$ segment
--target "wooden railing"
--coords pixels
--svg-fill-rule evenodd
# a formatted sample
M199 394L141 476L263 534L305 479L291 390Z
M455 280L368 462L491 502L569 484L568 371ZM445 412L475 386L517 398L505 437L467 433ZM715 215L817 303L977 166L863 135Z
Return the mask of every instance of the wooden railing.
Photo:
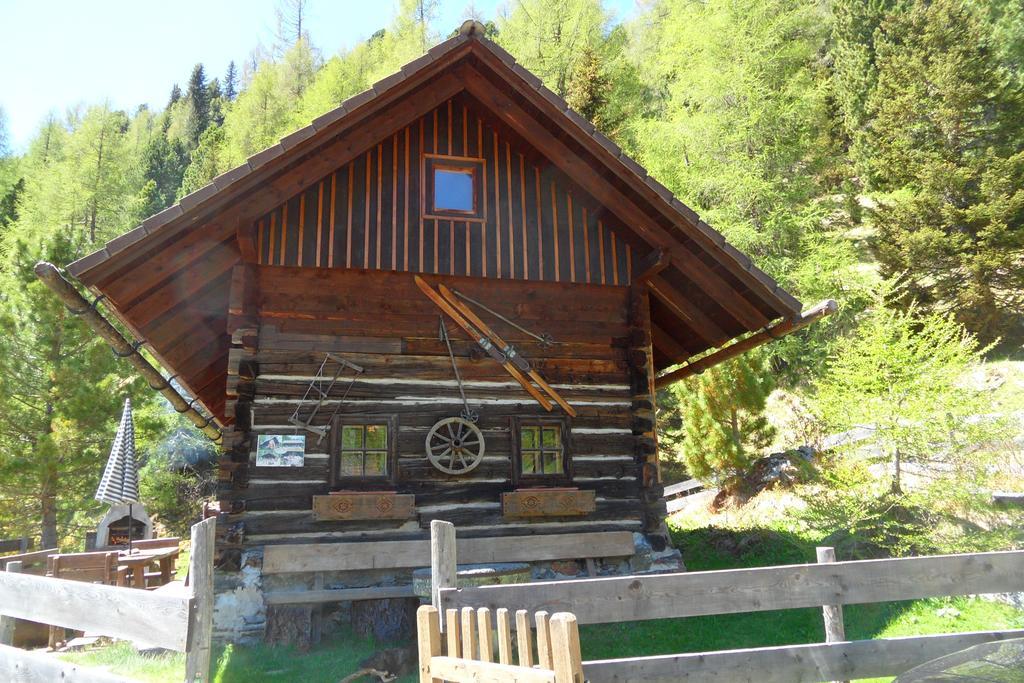
M75 680L83 680L82 667L66 666L10 646L14 619L22 619L124 639L186 653L186 681L208 681L212 616L215 519L208 519L193 526L188 588L179 594L88 583L19 573L20 563L7 563L7 570L0 575L0 680L46 680L56 667L67 674L77 671ZM94 676L89 680L101 680Z
M436 586L436 605L447 614L468 607L494 611L502 609L525 613L572 612L580 624L620 622L813 607L823 608L827 639L826 643L582 662L588 681L728 680L789 681L827 681L897 675L921 663L978 643L1024 636L1024 630L1001 630L846 642L842 622L842 605L896 601L933 597L1024 591L1024 551L1015 551L844 562L835 562L831 549L819 549L819 563L746 569L601 578L459 588L443 585ZM437 567L453 566L458 560L450 552L431 563ZM440 553L454 545L450 542L434 544ZM441 528L433 529L441 538L454 530ZM450 576L452 572L440 571L438 576Z
M442 642L438 609L426 605L419 608L417 615L418 645L421 683L459 682L524 683L584 683L577 619L570 613L557 613L548 618L546 611L535 614L537 642L535 658L527 612L516 613L516 646L513 647L511 620L507 609L497 609L493 623L490 609L465 607L460 612L453 609L447 611L445 636Z
M21 538L7 539L0 540L0 554L13 553L26 553L29 549L31 545L31 540L27 537L19 537Z

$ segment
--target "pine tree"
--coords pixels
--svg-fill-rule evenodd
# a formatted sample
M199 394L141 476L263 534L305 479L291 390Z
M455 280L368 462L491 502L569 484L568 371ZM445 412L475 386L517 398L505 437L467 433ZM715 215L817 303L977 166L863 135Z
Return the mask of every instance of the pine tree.
M717 366L696 377L677 384L670 390L676 394L681 425L680 434L683 460L690 475L703 481L711 481L725 489L738 490L742 488L742 478L772 440L774 433L763 413L767 398L773 387L772 377L761 356L751 353Z
M0 283L0 326L11 332L0 337L0 496L5 502L0 513L0 524L20 533L41 538L41 546L51 548L71 542L77 544L86 531L72 524L82 510L98 510L91 498L100 477L119 406L126 392L146 406L154 399L143 382L57 300L35 276L32 268L40 257L64 264L81 252L82 233L66 228L52 233L44 244L32 245L17 239L7 240L7 262Z
M179 143L169 141L165 135L159 134L153 137L142 153L141 165L146 183L141 191L139 215L142 219L160 211L174 203L185 171L187 155Z
M905 4L904 0L835 0L832 5L832 44L830 52L833 62L833 92L838 104L843 130L848 140L856 145L862 138L867 117L866 103L877 82L876 50L875 41L877 32L886 16L896 8ZM856 148L853 153L856 159L857 153Z
M181 98L182 94L180 88L176 82L172 87L168 102L168 108L169 108L176 104Z
M877 43L878 83L867 100L870 186L883 193L875 217L879 229L874 246L886 274L909 273L911 294L929 308L953 311L961 323L987 343L1002 335L1012 340L1024 337L1024 270L1018 265L1024 240L1024 136L1020 125L1024 100L1018 81L998 60L985 24L960 0L918 0L909 11L893 13L881 26Z
M238 93L238 75L235 62L232 59L229 63L224 80L224 87L223 91L224 99L229 102L234 101Z
M209 103L209 124L219 126L223 124L224 116L224 99L219 79L215 78L207 84L207 99Z
M198 145L200 137L209 125L210 121L210 100L203 66L201 63L195 65L190 78L186 96L192 107L186 129L191 149Z

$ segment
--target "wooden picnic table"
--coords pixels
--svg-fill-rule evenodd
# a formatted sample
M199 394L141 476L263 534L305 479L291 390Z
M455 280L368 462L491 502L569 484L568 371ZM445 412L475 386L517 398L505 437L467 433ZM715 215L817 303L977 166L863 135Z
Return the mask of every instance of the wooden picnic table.
M180 553L180 547L140 550L136 549L131 552L125 551L119 554L118 560L119 568L126 568L131 574L130 585L137 588L146 588L145 575L145 568L151 564L159 564L161 577L161 585L168 583L172 580L172 573L175 561Z

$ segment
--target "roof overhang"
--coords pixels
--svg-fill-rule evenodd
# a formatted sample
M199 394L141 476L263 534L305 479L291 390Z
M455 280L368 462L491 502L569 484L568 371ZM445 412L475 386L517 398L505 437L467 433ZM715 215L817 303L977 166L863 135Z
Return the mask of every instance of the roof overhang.
M577 185L614 211L630 231L633 245L647 252L635 281L644 282L651 296L653 340L656 368L663 369L727 344L731 340L770 328L774 321L798 319L803 306L691 210L497 45L483 38L469 21L459 34L298 130L94 252L68 265L68 271L93 291L104 295L115 316L139 338L148 342L156 358L212 413L224 419L224 395L230 339L225 324L232 266L253 260L250 228L255 219L457 93L465 91L484 105L510 130L544 154Z

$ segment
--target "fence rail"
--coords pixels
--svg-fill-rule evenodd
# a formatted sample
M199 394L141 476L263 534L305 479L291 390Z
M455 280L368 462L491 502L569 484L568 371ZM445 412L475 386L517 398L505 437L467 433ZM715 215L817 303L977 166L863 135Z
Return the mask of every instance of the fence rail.
M21 538L7 539L0 540L0 553L24 553L28 551L31 546L31 540L27 537L19 537Z
M986 553L779 566L747 569L692 572L645 576L619 577L445 589L440 589L440 605L443 609L469 606L504 607L515 610L573 611L581 624L683 617L914 599L930 597L1018 591L1024 586L1024 550Z
M683 681L704 682L799 683L895 676L926 662L971 646L995 640L1024 637L1024 630L976 632L761 648L618 659L583 661L583 669L587 680L593 683L614 682L618 683Z
M451 587L453 571L436 572L441 578L435 588L435 606L448 616L474 609L485 612L514 612L519 615L565 612L574 614L578 623L606 623L814 607L822 608L827 639L826 643L590 661L581 663L586 679L592 683L642 681L753 681L768 683L819 682L898 675L920 664L983 642L1024 637L1024 630L990 631L854 641L845 640L842 621L842 604L898 601L931 597L1024 591L1024 551L1015 551L844 562L836 562L830 548L818 548L819 563L745 569L541 582L460 588ZM431 533L452 535L445 543L436 543L432 566L454 568L457 562L453 529L447 522L433 521ZM456 623L446 623L446 630L459 630Z
M186 681L208 681L213 591L213 573L212 566L216 520L211 518L192 526L192 547L189 568L189 590L178 594L88 583L20 573L10 570L0 573L0 612L6 625L14 618L23 619L120 638L186 653ZM0 648L0 674L10 674L5 680L33 681L37 680L90 681L125 680L81 667L55 664L52 659L7 646L4 642Z

